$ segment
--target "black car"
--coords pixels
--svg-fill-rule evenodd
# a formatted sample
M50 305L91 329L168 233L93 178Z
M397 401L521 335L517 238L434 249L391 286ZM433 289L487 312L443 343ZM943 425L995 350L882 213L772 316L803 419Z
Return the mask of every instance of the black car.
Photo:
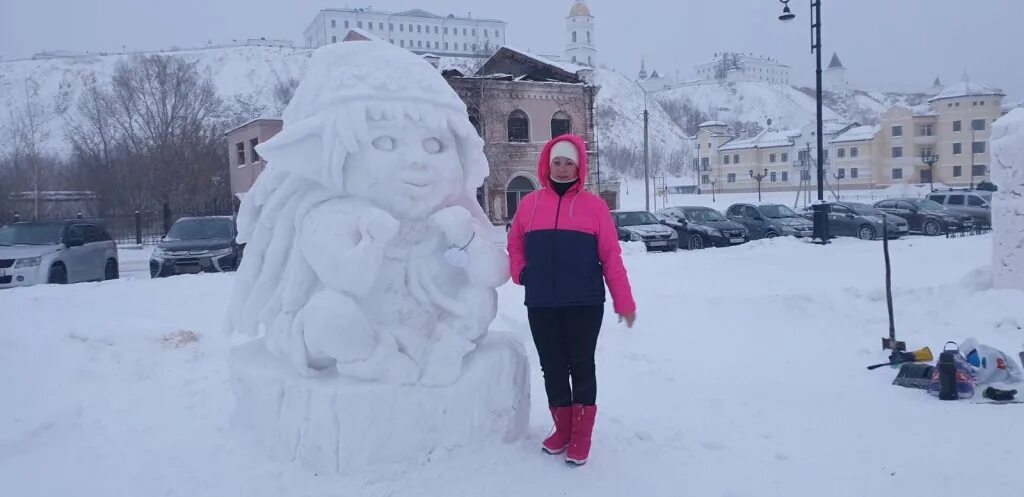
M874 207L884 212L904 218L908 221L910 231L924 234L930 236L937 236L944 233L968 231L974 227L974 218L969 215L949 209L931 200L918 198L902 198L879 201L875 203Z
M883 212L869 205L850 202L832 202L825 204L828 212L830 236L835 237L854 237L866 240L881 239L883 230ZM894 215L887 215L886 227L889 239L895 239L909 234L909 223L904 219ZM809 208L804 215L809 219L813 219L813 213Z
M705 207L671 207L657 211L663 223L677 231L682 245L691 250L703 249L708 246L723 247L741 244L749 241L747 230L743 225L728 219L718 211Z
M632 241L643 242L648 251L656 250L671 251L677 250L679 238L675 230L661 224L654 215L646 211L613 211L612 216L617 229L618 238L622 241Z
M224 272L236 270L241 262L242 248L236 241L236 231L234 219L225 215L214 217L195 217L183 218L174 223L152 254L150 261L150 272L152 278L181 274L192 274L204 272Z
M764 204L760 205L748 204L734 204L727 209L726 214L729 219L744 225L748 232L750 239L772 238L780 236L791 236L800 238L813 236L813 223L787 207L779 204Z

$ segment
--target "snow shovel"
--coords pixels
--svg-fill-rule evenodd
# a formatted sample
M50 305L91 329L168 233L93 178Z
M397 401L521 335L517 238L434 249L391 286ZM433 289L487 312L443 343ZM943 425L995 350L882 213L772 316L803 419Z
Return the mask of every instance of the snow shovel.
M894 361L890 355L890 361L888 362L872 365L867 367L868 370L873 370L885 366L898 365L906 363L923 362L931 362L934 358L928 346L918 350L907 352L895 352L892 354L898 358Z

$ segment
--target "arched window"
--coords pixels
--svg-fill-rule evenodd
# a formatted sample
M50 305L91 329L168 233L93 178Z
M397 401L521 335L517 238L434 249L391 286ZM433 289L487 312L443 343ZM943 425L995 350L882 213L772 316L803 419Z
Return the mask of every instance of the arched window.
M575 43L577 42L577 33L578 32L574 31L572 33L572 42Z
M509 142L518 143L530 143L530 127L529 118L526 113L521 110L515 110L509 115L508 122L508 132Z
M506 212L507 218L511 219L515 215L522 198L529 193L535 190L536 188L532 181L528 178L523 176L518 176L510 182L506 190Z
M564 111L558 111L551 117L551 138L571 133L572 131L572 125L570 117Z
M590 43L591 43L592 39L591 38L591 32L589 31L587 31L587 42Z
M476 130L479 136L484 137L483 132L482 123L479 112L476 108L471 107L467 109L470 122Z

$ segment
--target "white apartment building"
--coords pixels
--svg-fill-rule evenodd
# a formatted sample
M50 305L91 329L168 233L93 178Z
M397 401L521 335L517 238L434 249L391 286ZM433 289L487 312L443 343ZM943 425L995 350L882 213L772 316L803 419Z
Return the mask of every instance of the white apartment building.
M772 58L750 54L724 52L715 54L712 59L695 67L696 76L700 81L761 81L782 84L789 84L790 72L791 68Z
M327 44L340 42L350 29L359 29L418 54L429 53L445 56L481 56L492 53L499 47L505 45L507 22L498 20L456 16L452 14L442 16L418 9L395 13L361 8L323 9L316 15L304 32L306 47L317 48Z

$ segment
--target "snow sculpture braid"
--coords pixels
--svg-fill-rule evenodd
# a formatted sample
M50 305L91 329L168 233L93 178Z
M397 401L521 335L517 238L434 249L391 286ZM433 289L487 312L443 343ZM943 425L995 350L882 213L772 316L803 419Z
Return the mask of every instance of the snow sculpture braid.
M507 255L491 241L493 228L476 199L476 191L489 172L482 141L469 120L465 105L432 65L406 51L381 41L354 41L324 46L313 53L309 70L283 115L284 127L278 135L256 148L269 164L250 191L244 196L238 217L239 241L247 244L229 307L227 331L262 338L267 349L302 374L325 374L336 370L344 376L398 383L449 384L458 378L464 356L474 349L496 314L496 288L508 279ZM465 268L445 264L444 253L454 247L464 247L469 240Z

